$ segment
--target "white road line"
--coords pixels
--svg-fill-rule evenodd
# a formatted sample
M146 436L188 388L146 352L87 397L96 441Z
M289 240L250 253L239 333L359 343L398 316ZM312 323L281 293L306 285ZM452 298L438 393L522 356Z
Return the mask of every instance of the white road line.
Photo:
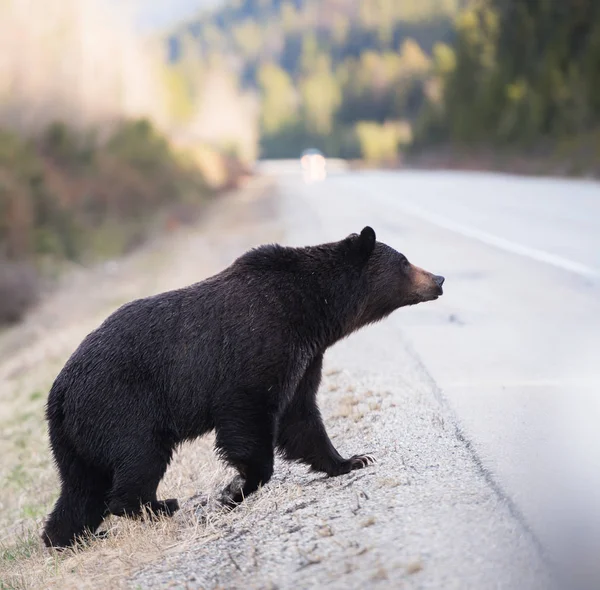
M588 266L572 260L541 250L523 245L480 230L457 223L447 218L437 215L419 207L402 203L395 204L406 212L435 225L492 246L499 248L508 252L529 258L579 275L588 278L600 278L600 270Z

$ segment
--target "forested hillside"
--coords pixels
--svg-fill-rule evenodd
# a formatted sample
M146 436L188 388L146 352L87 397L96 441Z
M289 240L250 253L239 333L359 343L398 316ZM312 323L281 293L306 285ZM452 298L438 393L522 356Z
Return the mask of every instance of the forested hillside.
M456 22L455 67L447 76L442 100L429 111L429 119L423 139L467 143L492 143L498 145L530 146L570 139L579 143L600 125L600 2L595 0L480 0L459 15ZM596 134L593 156L598 159L600 143Z
M600 115L600 1L590 0L238 0L183 24L168 37L169 58L182 114L194 99L194 89L206 64L215 61L228 66L244 88L255 91L259 99L262 156L275 157L297 156L300 149L313 144L329 154L377 161L392 160L403 146L428 149L439 145L509 150L535 149L537 153L572 159L574 168L591 166L598 158L598 126Z
M436 63L444 63L454 38L453 21L465 0L372 0L365 2L350 0L237 0L183 25L170 35L168 43L173 76L179 76L178 99L182 114L193 112L194 90L201 79L207 62L218 60L233 69L243 87L259 94L262 156L295 158L302 148L311 145L325 150L328 155L394 157L398 143L410 141L411 123L415 121L428 94L434 98L438 90L435 81Z

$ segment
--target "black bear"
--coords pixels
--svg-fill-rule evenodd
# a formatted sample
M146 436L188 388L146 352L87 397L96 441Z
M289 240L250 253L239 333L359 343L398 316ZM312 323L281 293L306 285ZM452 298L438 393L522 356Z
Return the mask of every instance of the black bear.
M106 515L173 514L179 507L176 499L158 500L155 493L178 444L216 430L216 448L222 458L238 470L239 476L224 490L223 503L231 508L271 479L275 450L288 460L300 461L333 477L366 466L372 458L363 454L344 459L333 446L325 430L316 401L324 353L328 347L363 326L381 320L398 308L439 298L444 279L410 264L404 255L376 240L375 231L369 227L336 242L301 248L267 244L246 252L221 272L196 284L124 304L85 338L61 370L50 391L46 409L51 447L60 474L61 493L45 525L43 539L47 546L66 547L84 532L95 532Z

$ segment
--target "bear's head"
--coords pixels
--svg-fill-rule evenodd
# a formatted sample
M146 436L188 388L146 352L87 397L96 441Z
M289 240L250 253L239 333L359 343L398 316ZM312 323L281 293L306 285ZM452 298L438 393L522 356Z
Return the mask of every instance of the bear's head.
M404 255L385 244L377 241L374 230L367 225L359 234L352 234L342 241L350 256L360 268L362 304L359 311L358 324L363 325L377 321L385 317L398 308L434 300L443 294L442 286L445 280L443 276L433 274L410 263Z

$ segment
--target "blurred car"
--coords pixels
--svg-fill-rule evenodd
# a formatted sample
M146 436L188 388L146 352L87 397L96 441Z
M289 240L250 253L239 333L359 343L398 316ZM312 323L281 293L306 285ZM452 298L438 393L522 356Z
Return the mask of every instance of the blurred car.
M310 148L303 151L301 155L300 161L303 173L303 178L306 183L316 182L324 180L326 177L326 160L323 154L316 148Z

